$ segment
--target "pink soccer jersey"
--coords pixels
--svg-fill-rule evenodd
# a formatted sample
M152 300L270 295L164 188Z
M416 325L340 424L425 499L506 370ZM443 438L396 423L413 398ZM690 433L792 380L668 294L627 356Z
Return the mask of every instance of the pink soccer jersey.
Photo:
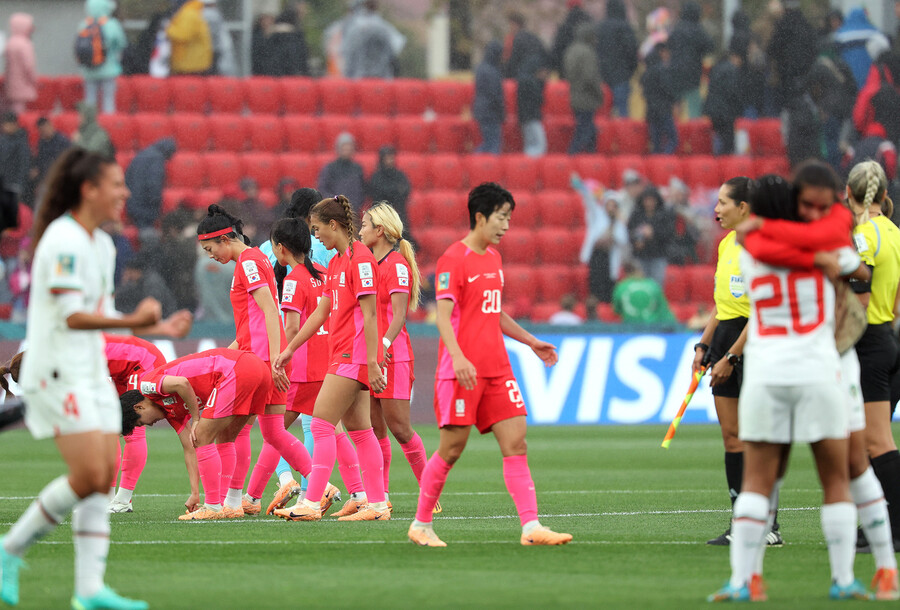
M454 304L451 320L455 336L464 355L475 367L479 378L496 377L512 374L511 368L500 328L501 298L504 282L500 254L490 246L484 255L477 254L460 241L451 245L439 259L436 268L436 299L451 299ZM438 379L455 379L451 358L441 339L439 343L439 356L437 374Z
M411 270L405 258L398 251L392 251L378 263L378 308L380 332L386 333L388 328L394 317L391 302L391 296L395 293L404 293L410 296ZM404 324L389 350L392 355L392 362L408 362L414 359L409 335ZM410 308L407 304L407 313Z
M329 265L326 289L332 301L329 330L331 351L328 364L347 363L362 365L367 365L367 358L362 311L357 300L364 295L377 295L377 262L369 249L360 242L354 241L348 250L333 257ZM379 359L381 352L379 340Z
M315 279L303 265L297 265L286 277L283 284L281 308L283 312L291 311L300 314L300 328L304 324L309 316L316 308L324 290L324 282ZM296 350L292 359L292 368L289 376L290 381L303 383L323 380L329 363L329 337L328 332L330 320L326 320L325 324L307 341ZM316 263L315 268L319 270L323 279L327 279L327 270Z
M237 336L238 349L246 351L251 351L265 361L269 362L269 348L265 322L265 316L252 295L255 290L268 287L274 301L278 302L273 269L267 257L257 248L248 248L241 253L235 269L230 294ZM286 340L282 326L278 351L283 350L286 345Z
M104 333L105 351L111 378L115 385L117 391L120 395L129 390L138 389L138 383L146 373L166 363L166 359L157 347L150 342L135 336Z

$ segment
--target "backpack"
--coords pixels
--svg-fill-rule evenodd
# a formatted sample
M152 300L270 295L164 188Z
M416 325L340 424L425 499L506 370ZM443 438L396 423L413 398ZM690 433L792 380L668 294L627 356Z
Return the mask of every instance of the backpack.
M77 62L82 66L88 68L96 68L105 63L107 52L102 33L102 27L107 21L106 17L95 19L88 16L84 26L78 32L74 47L74 51Z
M871 100L874 111L875 121L881 124L885 129L888 139L895 143L900 142L900 92L887 80L883 66L878 65L877 68L881 83L879 88Z

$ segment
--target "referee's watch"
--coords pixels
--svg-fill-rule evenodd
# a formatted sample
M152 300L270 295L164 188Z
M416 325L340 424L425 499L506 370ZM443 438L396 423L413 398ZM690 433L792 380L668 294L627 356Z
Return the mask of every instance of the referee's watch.
M704 350L704 352L708 352L709 350L709 345L702 342L699 342L694 345L694 350L695 352L698 348Z
M729 352L725 354L725 357L731 366L734 367L741 361L741 356Z

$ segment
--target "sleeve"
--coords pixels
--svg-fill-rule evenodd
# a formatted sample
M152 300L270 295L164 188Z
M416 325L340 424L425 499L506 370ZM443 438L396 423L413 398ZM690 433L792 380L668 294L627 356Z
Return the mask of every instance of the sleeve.
M163 398L170 396L162 391L162 385L165 377L165 373L159 370L155 370L147 373L142 379L139 385L139 390L143 396L155 402L161 402Z
M49 278L48 286L52 294L59 294L67 292L81 292L84 287L81 267L83 262L71 243L63 243L57 242L50 246L50 240L45 240L50 247L46 253L45 265L49 267L47 271Z
M376 280L375 263L371 260L361 260L363 261L352 262L350 271L354 288L354 293L357 298L367 295L376 294Z
M753 232L747 236L744 246L745 250L757 260L770 265L798 269L814 269L814 253L800 248L794 245L770 238L759 232Z
M249 258L240 263L240 267L235 275L241 276L242 282L248 293L251 293L258 289L267 285L265 274L266 270L261 268L260 264L256 261Z
M383 275L378 279L386 284L387 288L388 294L401 293L410 294L409 284L410 278L410 270L405 261L397 260L388 264Z
M436 300L449 299L458 304L460 300L463 285L462 278L457 259L444 255L438 261L436 269Z
M859 267L861 260L854 248L848 246L838 250L838 260L841 270L841 274L846 276L854 272Z
M857 251L863 262L873 268L875 264L874 259L876 247L874 243L870 244L870 241L874 241L871 232L865 229L870 225L864 225L853 234L853 241Z
M302 314L306 303L306 293L304 289L298 285L297 279L285 279L283 286L281 308L282 311L294 311Z
M806 249L812 250L835 249L846 245L851 225L850 212L843 205L835 204L828 215L820 220L808 223L774 219L766 219L759 232L769 238L775 238L793 245L802 245Z

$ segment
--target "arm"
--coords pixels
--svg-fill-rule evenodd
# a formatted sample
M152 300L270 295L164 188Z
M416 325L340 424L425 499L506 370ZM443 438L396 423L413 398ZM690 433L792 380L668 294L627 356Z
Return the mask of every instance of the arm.
M363 315L364 333L366 344L369 386L375 393L383 391L386 385L386 381L383 376L378 361L379 341L377 323L377 312L376 295L368 294L358 297L359 305Z
M766 219L759 228L759 232L768 237L777 239L793 245L803 246L806 250L834 249L847 245L847 238L852 227L850 212L842 205L834 204L828 215L820 220L807 223L773 219Z
M454 372L459 383L465 388L470 390L475 387L477 372L475 368L462 352L453 329L451 318L455 304L451 299L438 299L437 304L437 313L436 324L445 347L452 360Z
M200 418L199 405L197 397L188 379L181 376L166 375L163 379L159 389L163 393L168 395L177 394L182 400L191 416L194 426L199 422Z
M753 257L761 262L775 266L799 269L811 269L815 267L815 253L779 240L771 239L759 231L748 234L745 240L744 247Z
M300 332L300 315L298 312L291 310L284 310L284 325L286 337L289 342Z
M503 334L513 339L530 347L533 351L548 367L554 365L558 360L558 355L555 346L547 342L538 339L519 325L514 319L505 312L501 311L500 318L500 327Z
M717 308L713 305L709 319L698 343L694 350L695 354L692 364L692 372L696 373L701 367L708 351L711 340L718 325L717 312Z
M393 317L384 337L393 344L406 322L407 309L409 301L409 294L404 292L395 292L391 294L391 306Z
M290 386L284 373L279 371L273 364L279 355L281 332L281 323L277 305L270 291L266 289L257 289L252 292L254 300L260 308L264 315L269 351L269 360L274 382L279 390L286 391Z
M153 325L136 328L132 329L135 334L152 336L157 335L165 336L175 338L183 338L191 331L193 319L191 312L185 309L177 311L167 318Z
M713 387L725 382L731 375L734 368L724 355L712 368L710 374L710 386ZM731 347L728 352L738 356L742 355L747 336L749 325L745 325L739 337Z
M331 298L323 296L316 308L290 342L286 348L273 362L273 366L282 370L284 366L292 357L297 348L304 343L318 331L328 318L331 307Z
M73 330L95 330L121 328L141 328L154 324L159 320L161 306L155 299L148 298L141 301L134 312L120 317L111 317L107 315L77 311L67 316L66 321L67 326Z
M192 443L191 436L192 426L185 425L181 432L178 435L182 445L185 463L189 479L191 491L189 498L185 503L185 506L188 511L192 511L199 507L200 503L199 498L199 472L195 450Z

